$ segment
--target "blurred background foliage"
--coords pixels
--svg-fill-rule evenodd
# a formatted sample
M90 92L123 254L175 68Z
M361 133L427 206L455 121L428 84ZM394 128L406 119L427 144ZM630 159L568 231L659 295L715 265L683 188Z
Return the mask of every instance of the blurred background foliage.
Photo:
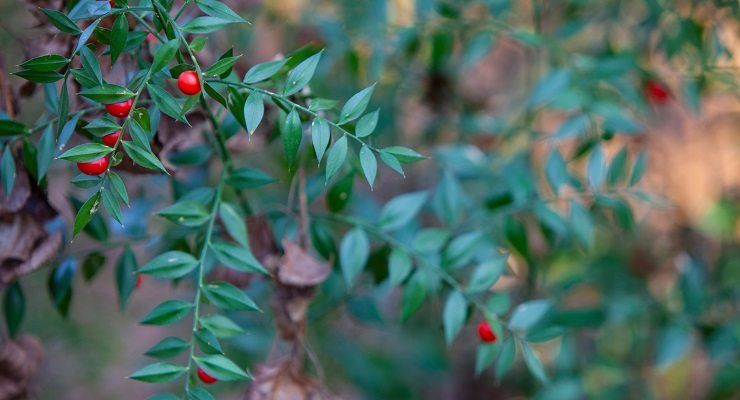
M309 176L309 197L324 202L332 214L312 220L315 250L334 261L344 225L333 214L375 220L383 204L398 194L427 190L431 199L417 220L394 236L432 263L440 264L461 283L469 281L472 260L484 260L501 248L509 254L508 271L482 299L488 309L508 319L522 303L544 311L519 324L522 337L512 366L500 361L508 333L496 345L480 346L472 323L482 318L471 310L471 321L448 348L441 319L448 292L438 277L417 269L401 289L388 278L388 244L375 243L365 279L348 292L337 271L320 287L309 309L308 341L312 357L306 368L325 386L342 398L406 399L577 398L730 399L740 395L738 292L740 280L739 215L740 180L738 62L733 56L740 48L740 6L737 1L623 0L586 1L284 0L246 1L225 1L253 24L210 36L203 57L215 59L230 47L246 56L235 66L239 77L252 65L295 50L298 55L326 48L310 91L322 97L342 99L377 81L371 107L380 107L377 144L409 146L431 157L407 169L405 178L381 170L374 192L355 177L359 169L325 189L323 176ZM130 240L140 263L177 233L147 238L151 214L168 194L166 178L139 176L130 192L137 194L123 230L110 224L105 252L111 260L91 285L75 274L69 319L62 319L45 293L49 272L38 272L22 280L28 310L22 330L39 336L47 352L36 391L42 399L145 398L152 388L122 378L140 362L138 355L156 341L155 330L134 323L166 291L177 293L188 289L147 280L133 295L128 310L119 312L112 268L123 243ZM272 314L233 315L249 334L234 341L231 355L252 366L279 352ZM34 40L24 3L4 1L1 40L6 69L25 57L16 40ZM267 129L252 140L230 144L244 152L240 157L286 181L279 148ZM251 193L256 210L267 214L277 238L295 234L296 222L273 208L288 192L287 184ZM51 184L51 199L69 220L71 213L64 196L70 189L63 179ZM265 282L252 282L247 291L258 304L269 304L274 294ZM88 249L101 247L86 237L67 249L79 267ZM197 169L179 177L175 192L200 183L205 173ZM244 398L243 388L222 385L217 398ZM546 376L539 379L531 353L542 362ZM32 120L39 108L25 107L21 114Z

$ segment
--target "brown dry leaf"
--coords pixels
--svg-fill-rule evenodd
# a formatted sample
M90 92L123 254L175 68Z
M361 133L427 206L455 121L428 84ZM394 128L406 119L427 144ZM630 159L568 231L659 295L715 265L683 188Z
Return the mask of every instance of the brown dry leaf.
M282 243L286 254L282 257L278 273L278 279L281 284L290 286L303 287L310 287L315 286L323 282L329 275L331 271L331 267L326 263L318 260L307 252L300 246L284 238Z
M44 223L59 216L49 203L47 197L36 184L30 181L29 177L22 164L16 162L17 176L10 198L6 198L4 190L0 190L0 285L9 283L21 276L30 273L52 258L61 244L61 232L57 231L50 234L44 228Z
M287 359L269 364L264 364L257 367L254 376L254 380L245 397L245 400L339 400L339 398L331 394L317 382L301 373L290 359Z
M35 337L28 335L24 335L14 340L6 340L0 347L0 399L7 400L22 400L34 398L32 394L31 385L33 379L39 371L43 357L43 348L41 344Z

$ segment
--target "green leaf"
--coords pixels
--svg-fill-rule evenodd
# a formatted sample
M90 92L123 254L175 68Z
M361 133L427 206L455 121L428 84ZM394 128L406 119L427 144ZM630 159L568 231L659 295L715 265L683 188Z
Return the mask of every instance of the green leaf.
M77 25L68 17L64 14L58 11L49 9L40 9L48 18L51 23L58 29L63 33L72 34L76 35L81 33L81 31Z
M587 169L588 173L587 175L589 184L594 192L597 192L602 185L606 177L606 168L603 151L602 151L600 146L597 146L592 153L588 160Z
M195 2L202 12L212 17L218 18L227 21L237 23L245 23L248 22L237 14L226 5L219 1L215 0L196 0Z
M347 286L352 286L366 265L369 256L370 244L367 234L359 227L355 227L346 234L342 240L340 246L340 252L339 259L341 267Z
M256 91L252 91L249 96L248 96L244 106L244 117L247 130L250 136L254 134L262 119L264 114L264 105L262 95Z
M182 226L195 227L205 224L210 218L210 214L203 205L195 201L189 200L182 200L164 209L157 212L156 214Z
M289 168L292 167L299 149L302 137L302 128L299 116L296 110L292 109L286 118L282 134L282 140L285 153Z
M257 83L269 79L277 73L285 64L288 60L288 58L266 62L258 64L249 69L244 78L243 82L249 84Z
M61 68L67 65L70 61L69 59L60 55L50 54L49 55L39 56L26 61L19 66L25 69L40 72L50 72L57 71Z
M210 316L204 316L199 319L201 325L206 328L219 338L229 338L242 335L245 331L235 323L226 317L221 315L214 315Z
M80 208L75 218L73 228L73 237L77 236L77 235L91 220L97 211L100 203L100 192L97 192L89 198Z
M204 294L213 305L223 310L250 311L261 311L253 301L241 290L227 282L213 282L203 285Z
M48 125L40 139L38 146L36 155L37 173L37 182L40 182L45 176L54 157L55 145L55 133L52 125Z
M251 376L229 359L221 355L205 355L207 356L195 357L192 359L209 375L221 381L235 381L251 379Z
M187 253L179 251L169 251L155 257L142 267L138 272L164 279L176 279L186 275L198 266L198 261L191 255Z
M371 135L374 131L377 125L378 120L379 116L379 109L364 116L358 121L356 125L355 132L356 136L362 138Z
M534 326L544 318L552 308L552 303L548 300L531 300L520 304L514 311L513 311L509 321L509 328L518 331L526 331Z
M88 123L84 128L91 133L96 136L101 137L114 132L121 130L119 124L108 117L102 117L94 120Z
M105 83L103 85L91 88L87 88L80 91L80 95L94 101L105 104L110 104L122 102L134 97L134 93L129 90L128 88L113 84Z
M363 145L359 153L360 164L364 175L372 190L377 172L377 161L371 149L365 145Z
M587 130L590 124L590 121L587 115L575 115L563 122L551 137L554 140L560 140L582 136Z
M491 344L482 344L477 347L476 353L475 372L476 376L479 376L488 366L492 364L495 359L496 351L498 346Z
M11 337L15 337L18 332L24 317L25 311L25 299L22 288L17 280L15 281L5 288L4 305L4 314L8 332Z
M636 158L636 159L632 168L632 172L629 181L629 186L632 186L638 183L644 174L645 169L647 164L647 156L645 152L641 151Z
M482 235L479 231L471 231L460 235L453 239L443 253L443 263L447 265L451 268L455 268L463 266L472 260L475 254L477 248L481 241Z
M417 216L428 197L427 192L416 192L401 195L392 199L385 205L381 211L379 219L379 224L382 229L389 231L395 230L404 226Z
M421 307L427 295L427 292L423 275L416 271L404 288L401 303L401 321L406 321Z
M315 54L303 61L294 68L288 72L288 74L283 92L283 96L289 96L294 94L301 90L305 86L306 86L313 76L323 51L324 50Z
M188 400L216 400L209 392L202 388L195 388L193 389L187 389Z
M87 144L82 144L68 150L59 156L58 158L76 162L88 162L99 159L111 153L113 149L105 145L97 143L85 143Z
M114 64L124 49L127 42L129 27L127 16L122 13L116 19L112 27L110 41L110 50L111 64Z
M342 125L352 121L360 117L367 107L368 104L374 90L375 83L352 96L344 105L340 113L340 119L338 124Z
M555 70L541 78L536 84L530 95L527 105L530 108L542 105L552 100L558 95L566 91L570 83L571 75L569 71L565 70Z
M151 364L131 374L128 378L145 382L152 383L168 382L177 379L186 371L185 367L175 364L167 362L156 362L158 363Z
M180 300L167 300L154 307L140 322L141 324L150 325L166 325L180 320L186 316L191 310L193 308L193 304Z
M571 180L570 174L568 172L566 163L559 151L557 149L553 149L550 153L546 161L545 168L545 173L548 183L552 189L557 194L560 188L568 184Z
M158 170L167 173L166 169L159 159L149 150L141 147L129 141L121 141L127 155L137 164L147 169Z
M400 285L410 273L412 269L412 259L406 251L398 248L395 248L390 252L388 266L390 283L394 286Z
M320 162L328 146L331 139L330 127L327 121L323 118L317 117L312 121L311 130L311 135L313 147L318 161Z
M129 200L125 185L119 175L113 171L109 171L108 177L111 184L112 189L116 194L119 200L123 202L127 205L129 204Z
M178 50L179 46L179 39L172 39L162 44L157 50L154 56L151 68L151 73L157 72L161 70L168 65L170 61L176 54Z
M467 313L467 301L463 295L463 294L456 290L453 290L450 294L445 303L443 310L443 322L446 341L448 345L451 344L462 328L465 322Z
M129 246L126 246L118 261L115 272L116 285L118 293L119 305L121 309L125 308L136 284L136 278L135 274L138 268L138 263L135 255Z
M96 19L84 29L81 33L77 43L75 47L74 53L79 52L93 34L99 23L102 19Z
M243 246L248 247L249 245L246 226L244 220L244 216L239 213L236 208L231 203L222 202L219 207L219 216L221 221L229 234L235 241Z
M105 263L106 259L105 255L97 251L93 251L85 256L82 267L83 277L86 282L90 282L97 274L101 270Z
M264 267L254 256L249 248L239 246L226 242L217 241L211 244L211 248L215 251L216 257L219 261L228 267L238 271L257 273L268 275L268 273Z
M233 66L236 62L241 56L240 54L236 56L226 57L218 60L211 66L206 70L204 74L208 76L219 76L231 70Z
M63 75L57 72L53 71L42 72L38 71L26 70L22 70L12 73L15 75L32 82L37 83L52 83L57 81L63 78Z
M413 238L411 244L412 249L416 252L426 255L430 255L434 253L439 253L451 236L448 230L441 228L427 228L417 232Z
M195 334L196 343L198 344L198 348L203 352L207 354L223 354L223 349L217 337L210 330L206 329L199 329Z
M506 255L493 257L493 259L482 263L477 266L472 275L468 284L467 291L470 293L475 293L487 291L495 284L503 273L506 265L507 257Z
M19 122L5 119L0 119L0 137L20 135L25 135L29 133L29 129L23 124Z
M151 357L163 359L168 358L172 358L180 354L189 347L189 343L177 337L170 336L163 339L148 350L143 354Z
M186 123L188 122L183 115L179 104L175 98L161 87L147 83L146 87L153 101L162 112L176 120Z
M114 193L110 190L101 190L101 196L102 204L109 214L112 217L123 226L122 217L119 203Z
M516 345L514 340L508 340L503 343L502 348L497 361L495 370L497 379L502 379L512 367L516 354Z
M186 32L196 34L208 34L222 29L234 21L231 21L209 16L197 17L192 19L182 26L181 29Z
M575 201L571 201L570 206L569 223L576 238L586 249L592 249L594 242L594 227L592 217L584 207L579 203Z
M405 177L405 175L401 165L399 161L393 154L389 153L384 150L380 150L379 156L382 161L389 167L401 175Z
M336 100L321 98L314 98L309 100L309 109L312 111L316 111L329 110L334 108L338 102Z
M520 341L521 348L523 356L525 363L529 370L541 383L546 384L549 382L546 372L542 363L535 353L533 349L524 341Z
M618 184L623 180L626 175L627 171L627 164L628 152L626 146L623 146L620 150L613 158L608 170L607 177L607 182L610 187L613 187Z
M340 169L346 158L348 149L347 136L344 135L336 141L329 150L327 157L326 172L326 182L328 182Z
M277 180L260 169L244 167L236 170L228 177L226 182L228 184L236 189L248 189L260 187L272 183L277 182Z
M392 155L401 163L406 164L410 164L427 158L416 151L405 147L399 146L391 146L384 149L381 151Z

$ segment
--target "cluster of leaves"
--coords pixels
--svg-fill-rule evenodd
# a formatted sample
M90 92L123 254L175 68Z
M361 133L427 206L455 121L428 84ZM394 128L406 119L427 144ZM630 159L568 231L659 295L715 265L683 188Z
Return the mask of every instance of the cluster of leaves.
M637 188L648 162L644 152L634 150L629 140L642 132L651 113L640 88L652 73L631 50L598 49L574 53L560 45L592 23L587 19L575 21L553 35L506 23L517 15L509 2L419 2L419 23L400 37L398 48L408 69L422 64L430 76L454 78L478 65L499 41L509 40L541 57L548 70L532 82L503 116L478 107L460 93L450 91L448 101L463 104L461 115L436 114L426 131L433 133L454 123L461 133L461 141L432 148L440 175L431 189L398 195L381 207L353 207L355 176L362 176L372 188L378 179L378 160L402 176L404 166L425 158L407 147L376 145L382 120L379 110L367 111L376 85L364 87L338 108L338 101L314 96L309 84L319 68L323 53L307 47L282 58L255 65L240 77L232 69L241 57L229 50L210 66L202 69L196 55L205 48L205 36L245 20L217 0L193 0L174 11L172 1L142 1L140 5L80 0L66 13L44 10L53 26L78 39L72 55L46 55L23 62L17 76L45 85L48 114L33 129L6 118L0 121L5 146L0 171L6 194L12 190L14 173L13 144L22 140L24 165L42 186L54 157L82 163L110 156L110 167L101 176L78 175L71 183L92 192L85 202L77 202L73 236L83 232L102 242L108 241L108 229L99 209L121 224L126 219L121 207L130 203L123 177L113 170L127 158L145 169L168 174L152 146L162 118L170 118L186 128L192 115L205 115L211 127L203 132L209 148L191 147L171 161L208 170L213 155L220 160L220 172L213 186L188 186L169 177L176 189L174 203L155 213L176 226L160 239L162 252L140 267L132 250L126 247L118 262L116 276L121 305L125 306L140 273L164 280L193 282L194 299L167 299L142 318L143 325L166 325L192 317L192 337L166 337L145 353L160 360L137 371L130 378L148 382L167 382L186 375L186 395L199 400L212 397L195 379L196 366L222 381L249 379L249 373L225 355L220 340L242 335L243 329L226 315L231 311L260 311L244 291L226 282L207 282L206 275L217 265L257 275L270 275L251 251L244 218L253 208L244 193L279 181L258 167L238 165L224 143L239 131L250 136L270 129L284 151L284 173L296 185L296 171L310 170L307 184L311 243L316 253L336 264L340 279L327 281L345 295L368 283L401 290L400 319L407 322L435 297L445 299L438 313L445 341L451 346L469 320L487 320L499 340L477 346L476 373L493 366L498 379L504 378L520 357L532 376L558 394L583 395L580 386L573 390L574 343L580 330L603 327L612 316L608 298L584 307L567 307L565 298L586 280L598 281L598 273L579 269L558 275L557 265L564 261L584 266L594 261L608 239L635 230L632 200L654 200ZM49 276L53 303L65 315L69 308L76 261L67 257ZM671 12L680 27L678 37L664 38L669 58L707 48L691 22ZM718 53L699 58L698 71L684 80L687 104L698 105L699 90L716 76L708 61ZM123 85L106 82L97 58L108 55L112 65L130 56L139 67ZM11 331L16 333L23 314L23 292L17 283L6 289L5 314ZM203 94L187 97L174 96L167 86L183 71L197 71ZM298 223L289 194L288 207L270 214L278 238L297 236ZM556 338L564 343L554 379L534 348ZM667 328L660 364L678 347L685 351L689 329L680 324ZM133 100L132 113L122 121L100 114L105 104ZM105 254L95 250L81 262L84 278L91 280L105 263ZM702 274L688 267L681 292L687 299L706 296L691 281ZM71 78L83 88L78 95L88 100L80 110L70 111L68 88ZM564 121L549 133L534 129L537 119L555 113ZM501 142L501 147L487 148L470 143L478 134ZM492 15L469 21L465 8L482 6ZM515 289L490 290L503 278L525 283ZM101 144L96 139L117 131L123 132L114 147ZM75 131L94 141L64 149ZM178 23L185 8L195 5L203 15ZM548 153L542 158L533 155L533 142L544 143ZM575 18L587 4L573 4L564 19ZM399 93L388 87L383 104L392 104ZM164 361L187 352L186 364ZM328 213L315 211L324 192ZM617 140L625 142L610 158L608 149ZM145 48L154 52L150 60L137 51ZM311 153L323 168L312 169ZM106 19L113 21L110 29L99 26ZM610 277L599 288L609 291ZM35 145L30 138L41 132ZM308 132L311 146L303 143ZM350 209L363 216L349 216Z

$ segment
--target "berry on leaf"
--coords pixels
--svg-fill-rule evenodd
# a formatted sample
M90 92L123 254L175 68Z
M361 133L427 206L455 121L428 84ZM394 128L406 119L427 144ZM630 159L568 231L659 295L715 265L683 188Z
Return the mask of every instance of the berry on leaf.
M95 160L88 162L78 162L77 165L78 169L84 174L94 176L99 175L103 173L108 169L110 157L109 156L105 156Z
M110 147L114 147L118 141L121 134L120 130L102 137L101 139L104 144Z
M218 381L217 379L211 376L202 369L202 368L198 367L197 372L197 374L199 378L203 383L208 384L212 384Z
M479 322L478 329L478 335L481 341L487 343L492 343L496 341L497 337L493 331L488 321L483 321Z
M110 104L106 104L105 107L109 114L115 117L123 118L128 116L131 109L133 105L133 98L132 98L125 101L117 103Z
M189 70L181 73L177 79L178 87L182 93L191 96L200 93L201 89L200 81L198 76L195 71Z

